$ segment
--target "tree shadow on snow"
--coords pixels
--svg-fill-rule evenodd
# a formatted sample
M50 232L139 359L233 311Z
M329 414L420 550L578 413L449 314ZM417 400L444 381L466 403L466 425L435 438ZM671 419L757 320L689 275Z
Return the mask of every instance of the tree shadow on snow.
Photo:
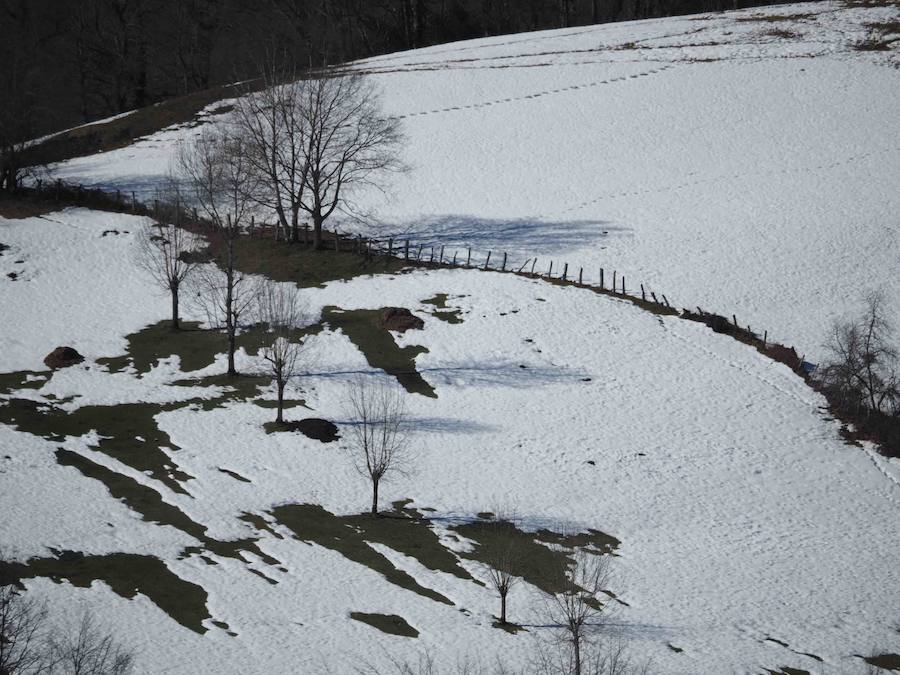
M438 247L445 246L444 258L452 258L454 250L458 248L457 262L465 262L465 250L470 247L481 256L488 250L499 252L505 251L519 257L548 255L555 251L562 251L591 244L601 246L612 238L633 237L632 229L597 220L547 220L540 218L492 219L449 214L423 218L409 223L384 223L378 228L381 233L390 232L395 239L408 239L412 244Z

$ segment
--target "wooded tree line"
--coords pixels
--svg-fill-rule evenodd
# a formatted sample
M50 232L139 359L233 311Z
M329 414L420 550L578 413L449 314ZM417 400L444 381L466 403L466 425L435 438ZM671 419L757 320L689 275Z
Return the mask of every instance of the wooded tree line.
M766 0L261 0L251 3L234 0L88 0L0 0L0 101L35 99L34 113L23 119L10 110L2 114L17 136L44 133L146 105L162 99L255 75L261 55L274 49L285 52L300 66L329 64L404 49L482 36L764 4Z

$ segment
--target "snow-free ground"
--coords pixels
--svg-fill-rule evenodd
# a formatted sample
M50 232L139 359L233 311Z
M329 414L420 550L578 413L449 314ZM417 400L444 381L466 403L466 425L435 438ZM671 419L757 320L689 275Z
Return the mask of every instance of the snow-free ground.
M326 305L351 310L404 305L424 319L425 329L394 336L399 346L424 345L414 364L437 398L408 393L415 453L414 472L385 486L383 502L411 498L450 548L463 550L472 545L451 535L452 525L502 507L516 511L525 527L602 531L619 539L612 589L621 601L607 635L623 638L634 657L651 660L653 674L753 673L787 666L817 672L858 672L864 664L852 655L899 650L900 465L865 448L846 444L824 409L825 401L784 366L697 323L656 315L591 291L477 270L420 271L352 279L302 291L314 317ZM176 485L103 451L102 429L51 439L13 424L0 424L0 540L6 560L53 557L50 549L157 556L172 575L205 590L208 614L200 632L181 625L141 590L128 600L99 580L86 589L40 577L26 581L29 592L48 599L58 619L72 621L88 606L138 655L142 673L337 673L429 652L446 666L462 656L521 665L547 629L542 593L528 583L514 588L510 618L528 629L513 636L490 625L498 604L490 589L425 565L377 540L367 545L422 586L449 598L450 605L390 583L382 574L318 543L297 540L271 514L278 504L316 504L337 515L362 512L370 496L339 442L326 445L298 434L266 434L261 426L275 415L257 402L273 393L203 405L223 392L201 378L224 372L223 357L191 375L195 386L172 386L187 377L177 356L163 359L146 373L98 359L126 354L126 336L166 318L168 303L134 262L135 235L145 219L71 209L23 220L0 220L0 241L10 247L0 257L1 372L37 371L0 397L55 405L68 412L139 402L169 406L151 418L169 466L192 476ZM346 386L359 372L379 376L342 330L326 328L314 337L318 360L288 391L312 409L289 408L288 419L319 416L341 422ZM79 464L152 490L205 532L147 521L105 483L76 468ZM420 634L415 638L389 635L349 617L351 611L399 615ZM40 361L57 344L73 345L87 358L83 364L50 374ZM236 557L210 551L208 541L256 536L258 549ZM427 300L442 292L463 321L448 323ZM152 438L123 439L138 457L156 448ZM242 351L237 364L245 373L261 368L260 360ZM486 582L484 568L462 559L466 572Z
M833 320L858 309L861 295L882 287L893 311L900 316L900 277L895 270L900 251L900 58L899 7L850 2L819 2L488 38L373 58L354 64L382 88L386 111L403 119L408 142L404 157L413 170L396 180L387 198L375 193L357 196L363 211L378 210L379 226L343 222L342 226L463 250L471 246L476 261L505 250L517 264L537 257L537 270L584 267L585 280L597 282L600 267L623 274L632 290L641 282L677 305L730 315L817 361ZM201 132L191 124L164 130L121 150L71 160L53 169L63 179L137 192L150 198L170 164L177 141Z

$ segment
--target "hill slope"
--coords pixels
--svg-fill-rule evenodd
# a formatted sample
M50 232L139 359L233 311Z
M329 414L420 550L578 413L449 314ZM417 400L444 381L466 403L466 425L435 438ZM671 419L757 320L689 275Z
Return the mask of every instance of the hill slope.
M396 183L391 196L360 195L361 206L376 208L383 222L377 231L473 250L477 258L492 250L508 251L515 261L538 257L540 269L566 262L596 282L601 266L667 295L677 304L728 314L816 358L833 319L857 308L861 294L882 286L900 316L900 282L894 271L898 257L900 146L899 8L825 2L703 16L662 19L479 40L375 58L358 64L383 90L386 109L404 120L411 172ZM127 148L71 161L56 168L62 178L150 194L172 159L174 142L199 130L194 124L157 133Z

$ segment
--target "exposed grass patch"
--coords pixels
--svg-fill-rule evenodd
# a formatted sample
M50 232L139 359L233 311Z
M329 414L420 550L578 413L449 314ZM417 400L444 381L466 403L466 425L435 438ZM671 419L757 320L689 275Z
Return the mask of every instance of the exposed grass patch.
M853 49L857 51L889 51L893 48L893 44L900 38L888 38L883 35L876 32L873 32L864 38L852 44Z
M442 546L438 538L423 520L410 518L400 514L395 518L381 518L369 515L336 516L320 506L311 504L293 504L275 507L271 512L277 521L290 529L298 540L311 542L340 553L349 560L365 566L381 574L391 583L441 603L452 605L451 601L440 593L422 586L410 575L394 566L388 559L369 545L367 541L377 542L415 558L428 568L447 571L463 578L471 578L458 564L454 555Z
M46 201L31 199L23 195L10 196L3 192L0 196L0 217L8 219L23 219L41 216L54 211L60 208Z
M61 465L74 467L87 477L100 481L109 491L114 498L122 500L129 508L140 514L145 521L171 526L198 540L206 550L221 556L241 560L240 553L244 551L255 554L270 564L278 564L277 560L263 553L256 544L257 539L249 538L225 541L216 540L206 535L206 528L193 520L176 507L164 501L159 493L127 476L120 474L92 461L77 453L60 448L56 452L57 462ZM187 548L184 555L198 552L197 548Z
M875 655L863 658L865 662L875 667L890 671L900 671L900 654L888 653L882 653L884 654Z
M40 144L26 149L23 153L23 163L30 165L41 165L75 157L107 151L128 146L141 137L149 135L174 124L188 123L205 107L215 102L238 95L241 89L234 85L224 85L196 92L149 106L112 120L66 131L56 135ZM221 112L228 112L223 108Z
M201 329L199 322L182 322L182 328L178 330L172 329L170 321L164 320L146 327L126 337L128 345L126 355L98 359L98 363L105 366L112 372L120 372L130 365L139 373L146 374L162 359L178 356L182 372L192 372L213 365L217 355L226 353L227 337L224 331ZM243 330L237 335L236 346L245 350L248 354L255 355L270 339L265 326L253 326ZM321 330L321 326L317 324L294 331L291 336L291 340L300 340Z
M435 390L418 372L415 365L415 357L429 350L420 346L399 347L391 332L380 325L381 310L345 310L330 305L322 311L322 321L329 324L332 328L339 328L363 354L370 366L381 369L395 377L402 386L409 392L437 398Z
M327 247L317 251L306 245L277 242L259 237L240 237L236 243L236 267L245 273L265 275L276 281L296 283L299 287L316 287L332 281L352 279L357 276L398 272L406 266L402 260L393 257L379 256L371 258L349 251L335 251Z
M815 18L815 15L811 13L795 13L782 15L778 14L763 14L739 17L735 19L738 22L757 22L778 23L782 22L806 20Z
M207 411L221 407L230 402L237 401L248 401L254 399L262 394L262 390L269 386L271 379L268 375L252 374L240 374L233 376L220 374L201 377L181 379L171 382L172 386L195 387L220 387L222 393L217 396L205 399L199 398L192 399L173 405L177 407L195 406Z
M283 409L289 409L301 407L312 410L303 399L285 399L283 402ZM277 400L267 400L259 399L252 402L258 406L265 409L277 409Z
M797 39L800 37L798 33L790 30L779 28L773 28L764 32L764 36L774 37L780 39L792 40Z
M139 593L147 597L174 620L183 626L201 634L207 631L201 622L211 618L206 605L207 593L202 587L184 580L172 573L162 561L155 557L135 554L118 553L103 555L88 555L72 552L61 552L52 558L32 558L26 563L8 563L0 561L0 582L7 583L44 576L60 584L64 579L77 587L87 588L95 581L104 581L117 595L130 600Z
M92 447L163 483L176 492L187 494L181 484L192 478L180 470L175 462L162 448L178 450L167 434L158 428L154 419L155 415L180 407L184 403L174 404L129 403L110 406L86 406L68 413L50 404L15 398L6 401L0 408L0 422L37 436L60 442L68 436L79 437L95 430L102 438Z
M350 617L355 620L365 623L383 632L388 634L414 638L418 637L419 632L400 616L374 613L351 612Z
M448 294L444 293L440 293L430 298L426 299L421 302L424 304L429 304L437 308L431 314L436 318L451 324L460 324L463 320L461 311L457 308L448 308L447 302L448 298Z
M18 389L39 389L49 380L52 375L51 371L30 371L26 370L7 373L0 373L0 395L6 395Z
M241 482L248 483L252 483L251 480L243 476L238 473L231 470L220 467L217 467L219 471Z
M483 520L451 526L453 530L476 543L473 551L460 553L464 557L490 566L492 560L504 557L499 547L511 547L516 564L516 575L550 595L566 589L566 574L575 548L587 548L599 554L610 554L621 544L617 539L596 530L572 534L562 534L543 529L536 532L526 532L517 528L513 522ZM554 548L545 545L550 543Z

